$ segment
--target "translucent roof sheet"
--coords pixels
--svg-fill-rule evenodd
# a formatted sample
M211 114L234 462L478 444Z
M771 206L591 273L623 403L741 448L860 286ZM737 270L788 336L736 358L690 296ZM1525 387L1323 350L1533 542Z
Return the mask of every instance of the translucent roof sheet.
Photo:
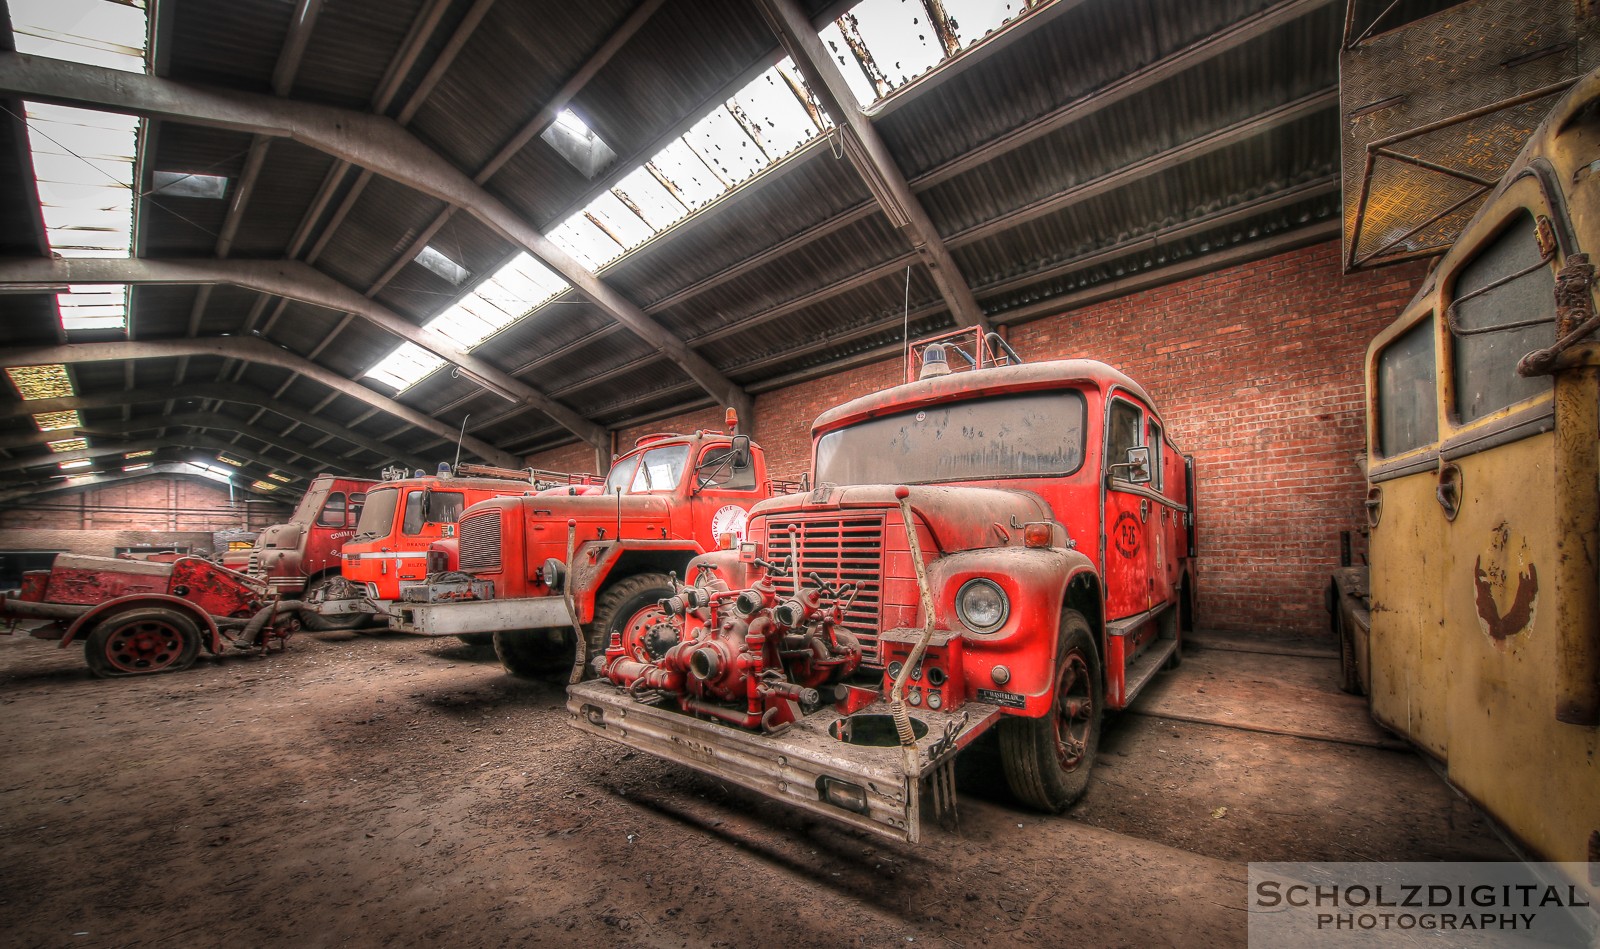
M145 469L151 467L150 463L141 463L132 465L123 466L121 470L125 472L133 472Z
M131 459L151 456L155 453L151 450L143 450L123 454L124 459Z
M122 3L105 0L9 0L8 4L18 52L139 73L145 72L146 19L145 4L140 0Z
M244 462L221 453L216 456L219 461L234 467L242 467Z
M267 492L279 490L281 485L270 481L258 480L251 484L252 488L258 491Z
M470 293L425 324L424 328L437 332L466 350L476 346L568 287L566 281L526 253L520 253ZM400 345L366 373L366 377L388 384L399 390L407 389L444 365L445 361L419 346L408 342Z
M293 479L288 476L275 472L271 472L266 476L275 481L285 483L289 482Z
M63 257L128 258L132 244L136 145L141 119L131 116L29 102L25 105L30 147L47 240L52 251ZM139 73L145 72L146 14L142 0L10 0L8 7L18 52ZM127 286L75 287L57 298L64 330L113 330L126 328Z
M76 437L51 441L47 443L52 452L60 453L83 450L87 449L88 445L86 439L81 437Z
M814 140L832 125L817 106L793 62L786 57L747 84L584 208L550 231L547 237L592 271L599 270ZM911 0L863 0L819 33L862 107L935 68L947 57L944 46L927 17L927 5ZM466 348L475 346L567 287L567 283L523 254L468 296L426 324ZM1030 8L1024 0L943 0L947 26L964 50ZM594 174L593 164L614 156L591 156L584 148L604 145L578 116L566 109L546 131L543 139L586 174ZM397 347L366 375L403 390L442 366L444 361L409 342Z
M59 469L64 471L82 468L90 466L93 462L89 460L75 460L58 464Z
M5 371L22 399L31 400L72 396L74 392L65 365L61 364L9 367Z

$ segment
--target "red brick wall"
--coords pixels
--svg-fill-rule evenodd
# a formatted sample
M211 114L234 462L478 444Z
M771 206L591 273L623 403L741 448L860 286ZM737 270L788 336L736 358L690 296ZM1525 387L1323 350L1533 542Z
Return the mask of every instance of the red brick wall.
M85 554L112 555L116 546L179 545L208 550L213 546L213 531L243 528L254 530L286 519L291 509L288 504L262 503L259 499L245 505L243 494L231 505L227 488L187 478L156 477L92 488L80 492L47 494L23 505L0 511L0 549L63 549Z
M1116 366L1144 384L1153 395L1176 444L1195 456L1200 497L1199 620L1206 628L1310 633L1327 627L1321 597L1329 570L1338 565L1340 531L1362 527L1363 362L1366 346L1412 296L1427 268L1413 264L1344 276L1340 271L1338 242L1329 242L1012 327L1007 336L1024 359L1092 357ZM809 425L826 408L899 382L902 366L898 357L762 395L757 399L754 431L775 477L797 477L809 465ZM707 410L645 426L651 432L720 426L720 413ZM530 463L549 468L565 448L530 458ZM618 444L629 447L639 431L628 430Z

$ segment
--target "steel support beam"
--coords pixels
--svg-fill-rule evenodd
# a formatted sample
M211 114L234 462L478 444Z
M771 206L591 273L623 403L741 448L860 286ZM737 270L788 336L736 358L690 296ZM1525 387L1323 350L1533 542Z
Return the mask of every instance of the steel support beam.
M163 79L14 53L0 53L0 95L145 116L177 122L292 139L463 209L555 271L602 310L669 357L711 395L742 410L747 419L751 398L692 348L603 281L456 167L389 118L345 109Z
M0 368L16 366L211 355L273 366L295 372L453 442L457 439L457 429L266 341L246 336L196 339L123 341L9 349L0 352ZM520 467L520 459L472 436L468 436L461 441L464 447L489 463L505 467Z
M243 459L271 470L280 470L308 480L316 473L298 467L269 459L259 454L205 434L191 433L160 439L133 440L117 446L93 446L83 450L0 460L0 472L17 471L80 460L90 460L144 450L156 451L176 447L225 453L239 456Z
M353 313L387 331L434 353L475 381L511 402L523 403L546 414L596 448L610 444L606 431L565 405L485 361L463 351L444 336L418 326L305 263L293 261L128 258L124 259L78 258L66 259L4 258L0 260L0 285L129 284L234 285L334 310Z
M194 398L261 407L305 426L313 428L377 455L385 461L400 461L412 468L425 468L432 464L420 455L401 451L388 444L291 405L270 400L257 388L234 384L190 384L179 394L179 398ZM0 405L0 418L26 417L35 413L118 408L142 403L165 402L175 396L171 388L108 392L51 399L16 402Z
M283 443L276 432L216 413L198 412L187 412L145 417L135 417L119 424L115 430L84 426L75 430L78 435L99 439L132 438L131 433L155 430L159 439L168 427L183 427L241 435L276 447L297 457L301 457L339 472L353 472L356 467L349 461L310 446ZM232 446L237 446L237 442L230 438L221 440ZM292 459L275 463L286 466L294 464Z
M31 482L23 486L0 490L0 506L16 506L44 495L85 490L100 486L160 476L180 477L215 486L217 482L179 463L160 463L136 472L99 472L87 475L59 477L46 482ZM247 484L238 484L235 489L251 494L287 504L287 500L273 493L259 491Z
M930 217L920 204L877 129L855 105L855 100L837 63L830 56L816 30L794 0L759 0L759 5L780 42L803 75L813 93L841 131L846 153L891 223L906 232L958 324L988 330L982 310Z

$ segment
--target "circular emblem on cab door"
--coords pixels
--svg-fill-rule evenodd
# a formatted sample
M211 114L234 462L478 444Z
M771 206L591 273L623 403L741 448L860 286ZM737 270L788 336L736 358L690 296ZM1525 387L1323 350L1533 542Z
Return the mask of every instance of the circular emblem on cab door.
M732 533L735 538L735 543L742 543L744 537L747 520L747 511L737 505L730 504L723 507L716 512L712 519L712 533L714 542L720 542L720 538L725 534Z

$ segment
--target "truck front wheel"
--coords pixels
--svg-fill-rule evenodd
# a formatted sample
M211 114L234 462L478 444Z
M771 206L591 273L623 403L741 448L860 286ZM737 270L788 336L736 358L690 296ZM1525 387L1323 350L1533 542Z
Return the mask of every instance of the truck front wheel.
M493 648L505 673L521 678L544 678L570 669L573 659L570 643L570 634L559 628L545 629L522 629L497 631L492 634Z
M200 633L194 621L179 611L167 608L135 606L115 613L99 622L85 641L85 659L92 673L101 678L130 676L186 669L194 663L200 647Z
M642 573L628 577L609 586L597 597L593 622L586 628L589 660L604 653L615 633L626 647L642 639L649 625L667 619L658 602L674 595L675 591L670 577L657 573Z
M1059 813L1074 803L1085 793L1100 737L1103 703L1101 667L1092 633L1086 620L1078 611L1067 610L1062 613L1056 672L1055 698L1050 712L1041 718L1008 717L1000 725L999 738L1005 775L1012 792L1023 802L1046 812Z

